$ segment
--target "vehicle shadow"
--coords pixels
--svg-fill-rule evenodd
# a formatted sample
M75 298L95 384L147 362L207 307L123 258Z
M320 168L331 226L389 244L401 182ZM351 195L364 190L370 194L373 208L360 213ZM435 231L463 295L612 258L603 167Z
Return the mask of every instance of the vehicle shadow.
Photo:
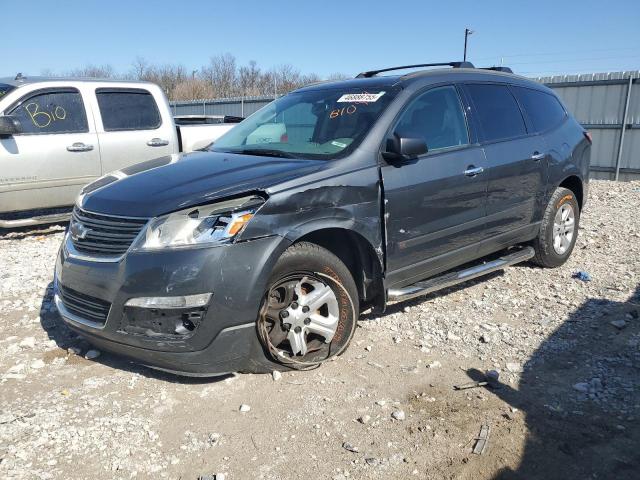
M89 342L78 335L63 322L55 306L53 295L53 283L51 282L47 287L42 299L41 306L40 322L43 329L47 334L50 340L54 340L59 348L65 351L72 347L78 348L83 356L89 350L93 348ZM101 352L100 356L91 360L82 359L83 362L96 362L111 368L130 372L150 378L177 384L210 384L222 381L234 376L231 374L213 377L190 377L177 375L153 369L129 360L124 357L106 352Z
M639 479L640 473L640 285L627 301L621 302L592 298L571 313L558 329L551 334L525 364L518 387L514 388L497 380L489 390L510 405L524 412L528 435L520 465L514 470L505 467L492 478L497 480L598 478L607 479ZM468 375L475 381L485 380L485 374L477 370L468 370Z
M59 223L35 226L18 227L11 229L0 228L0 242L11 240L18 240L30 237L38 237L51 235L60 233L65 231L66 226L69 222L63 222Z

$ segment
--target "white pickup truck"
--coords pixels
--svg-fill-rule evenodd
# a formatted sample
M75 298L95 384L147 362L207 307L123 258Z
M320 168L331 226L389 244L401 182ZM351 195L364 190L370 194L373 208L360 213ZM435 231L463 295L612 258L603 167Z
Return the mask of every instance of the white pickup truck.
M9 228L64 220L82 186L109 172L148 160L164 156L203 148L234 126L234 123L175 124L167 98L157 85L145 82L27 77L19 75L12 79L0 78L0 228Z

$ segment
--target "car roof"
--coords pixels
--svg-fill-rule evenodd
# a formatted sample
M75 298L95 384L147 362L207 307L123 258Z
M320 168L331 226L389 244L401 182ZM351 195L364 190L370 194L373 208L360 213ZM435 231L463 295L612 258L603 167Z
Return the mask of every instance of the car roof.
M522 76L510 73L478 68L438 68L434 69L414 71L403 75L383 75L364 78L356 78L338 81L320 82L295 90L295 92L334 88L338 89L367 88L389 88L396 85L407 86L418 83L426 85L432 83L451 81L504 82L546 90L549 90L541 84Z
M133 84L149 84L150 82L135 80L117 80L105 78L64 77L42 76L23 76L19 74L15 77L0 77L0 84L6 84L17 87L30 84L39 83L59 82L64 81L71 82L94 83Z

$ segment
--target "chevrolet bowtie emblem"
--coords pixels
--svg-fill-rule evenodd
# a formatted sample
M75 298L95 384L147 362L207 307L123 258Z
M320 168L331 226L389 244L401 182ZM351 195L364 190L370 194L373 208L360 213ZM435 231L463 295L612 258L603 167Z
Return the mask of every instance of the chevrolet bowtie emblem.
M85 238L91 230L87 228L83 225L77 222L72 222L70 227L70 231L71 237L74 241L81 240Z

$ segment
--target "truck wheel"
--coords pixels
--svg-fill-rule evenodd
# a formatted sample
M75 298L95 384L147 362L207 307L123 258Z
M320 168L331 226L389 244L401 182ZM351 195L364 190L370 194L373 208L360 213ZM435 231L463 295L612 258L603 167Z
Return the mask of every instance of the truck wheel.
M347 347L354 333L359 311L358 295L354 280L344 263L328 250L313 243L301 242L290 246L278 260L271 275L257 324L259 338L268 356L274 361L296 369L311 368L343 352Z
M533 243L535 255L532 261L542 267L553 268L564 264L569 257L574 247L577 238L580 212L578 203L573 192L560 186L554 192L545 211L538 236Z

